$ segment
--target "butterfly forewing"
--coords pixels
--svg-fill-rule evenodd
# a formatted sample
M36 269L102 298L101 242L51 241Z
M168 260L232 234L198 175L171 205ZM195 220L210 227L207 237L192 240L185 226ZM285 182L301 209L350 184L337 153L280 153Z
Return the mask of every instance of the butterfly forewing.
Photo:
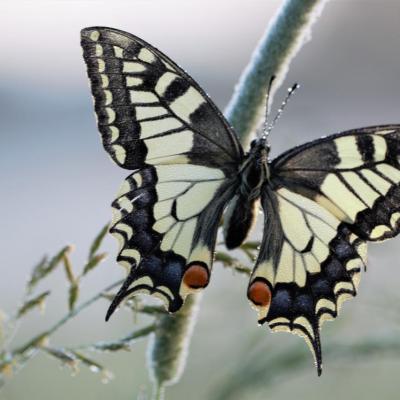
M281 184L314 200L329 210L341 220L347 222L355 232L364 240L378 241L395 236L399 233L400 207L400 174L398 158L400 151L400 128L397 124L377 127L364 128L324 138L292 150L282 155L272 162L272 172L277 185Z
M82 30L81 40L93 94L99 129L105 149L116 163L122 167L134 171L124 182L117 198L113 203L113 219L111 231L120 241L119 263L128 268L129 276L109 309L108 317L122 299L129 294L141 292L161 297L168 305L170 312L179 309L185 296L191 291L207 285L209 277L218 223L224 207L236 190L237 171L243 156L240 144L222 115L197 84L171 60L156 49L133 35L113 29L96 27Z
M180 68L171 60L154 48L140 39L124 32L108 28L89 28L83 30L81 43L83 48L94 98L99 130L106 150L117 164L128 169L137 169L145 164L186 163L223 167L227 169L235 167L242 157L241 147L226 121L215 106L196 83Z

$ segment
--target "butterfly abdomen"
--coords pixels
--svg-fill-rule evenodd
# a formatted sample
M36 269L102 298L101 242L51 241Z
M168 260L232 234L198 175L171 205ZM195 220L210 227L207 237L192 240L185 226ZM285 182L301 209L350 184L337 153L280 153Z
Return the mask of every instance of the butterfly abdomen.
M263 155L263 148L259 147L249 154L243 165L240 177L240 183L237 193L229 204L224 219L224 234L226 247L231 250L241 245L245 240L256 221L261 188L267 178L267 168L266 159Z
M230 203L226 212L224 220L224 234L226 247L229 249L233 249L241 245L245 240L252 228L256 220L258 205L258 199L249 200L249 198L241 194L237 194Z

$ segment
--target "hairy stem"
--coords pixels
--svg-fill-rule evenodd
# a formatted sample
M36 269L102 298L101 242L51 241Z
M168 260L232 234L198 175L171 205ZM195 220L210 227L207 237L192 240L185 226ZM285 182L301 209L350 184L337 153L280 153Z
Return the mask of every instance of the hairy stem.
M271 100L274 93L282 83L288 71L290 63L300 49L311 38L311 27L320 14L327 0L285 0L282 6L270 23L254 52L249 63L243 72L227 107L225 114L239 136L243 145L246 145L263 112L267 87L271 76L276 76L270 96Z
M185 365L189 346L199 306L201 295L197 294L188 296L182 308L178 312L173 315L163 314L159 319L159 323L148 349L149 359L149 369L154 385L154 396L161 390L163 394L165 387L173 384L179 380L183 372ZM157 399L164 397L155 397Z

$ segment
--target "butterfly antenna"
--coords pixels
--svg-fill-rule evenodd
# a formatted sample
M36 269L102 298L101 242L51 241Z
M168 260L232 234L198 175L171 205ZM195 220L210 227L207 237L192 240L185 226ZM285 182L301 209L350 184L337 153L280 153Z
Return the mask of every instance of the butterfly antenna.
M267 136L268 127L269 107L269 102L271 90L273 82L275 79L275 75L272 75L269 81L269 82L266 94L266 99L265 101L266 103L264 123L262 133L262 138L266 138Z
M264 137L268 136L271 131L282 114L286 105L294 92L301 86L297 83L295 83L292 87L288 89L288 92L279 109L275 117L272 122L265 130Z

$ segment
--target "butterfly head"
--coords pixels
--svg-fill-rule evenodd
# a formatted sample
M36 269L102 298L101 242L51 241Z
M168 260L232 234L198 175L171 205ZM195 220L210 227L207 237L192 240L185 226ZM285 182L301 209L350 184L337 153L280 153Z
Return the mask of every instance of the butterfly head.
M262 138L257 138L252 141L250 145L249 157L254 158L261 161L267 161L270 151L270 146L268 142L266 137L260 137Z

